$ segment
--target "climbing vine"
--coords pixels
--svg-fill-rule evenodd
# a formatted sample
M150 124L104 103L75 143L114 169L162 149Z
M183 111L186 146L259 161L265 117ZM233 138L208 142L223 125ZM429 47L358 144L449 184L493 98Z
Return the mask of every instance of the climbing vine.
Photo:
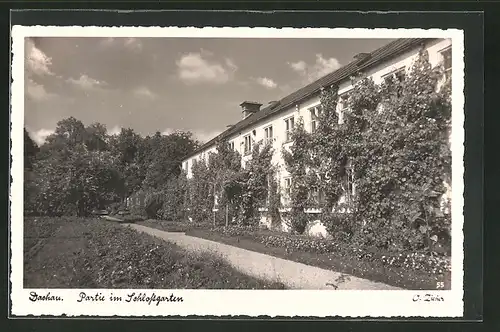
M321 111L318 117L319 125L314 133L307 135L299 123L293 136L294 142L290 152L284 152L285 162L293 180L291 200L294 229L300 232L307 221L303 212L308 200L306 194L309 189L323 191L324 199L321 203L323 213L322 218L332 236L341 235L364 245L381 247L387 249L428 249L439 243L446 243L449 239L450 217L442 213L440 198L445 191L444 183L450 181L451 167L451 154L448 140L451 121L451 107L449 82L442 82L443 72L441 67L431 68L427 52L422 51L404 79L389 79L378 85L368 78L357 77L353 88L349 93L348 106L343 115L343 123L340 123L336 109L340 98L336 87L324 89L321 94ZM355 195L349 198L348 170L354 179ZM344 201L344 213L339 213L339 201L342 196L347 197Z
M273 152L271 145L256 144L253 148L251 160L247 161L245 169L241 167L241 156L238 152L231 149L225 140L218 143L216 152L208 154L208 162L198 161L193 164L192 176L189 180L189 207L191 218L197 223L213 219L218 224L235 222L244 225L257 225L259 220L259 209L267 206L270 199L270 187L274 180L274 168L271 163Z
M203 161L194 160L192 167L192 176L188 181L188 192L186 205L188 208L188 217L194 222L198 223L207 222L210 218L214 200L212 186L209 176L207 178L208 168L205 162Z
M273 150L270 144L263 145L259 142L253 146L252 157L242 171L241 182L243 188L241 204L240 222L245 225L257 225L259 221L259 208L266 208L267 202L269 196L270 178L274 176L275 171L272 162Z
M215 189L217 198L217 206L216 221L220 223L223 221L229 223L233 221L239 214L240 200L243 189L241 183L241 155L230 147L227 141L223 140L218 143L216 152L210 154L208 163L209 173L215 185Z
M282 207L281 198L280 188L277 181L276 176L273 174L269 176L269 200L267 217L270 218L271 224L271 229L281 229L282 225L282 220L280 211Z
M285 163L286 168L292 179L290 194L290 210L285 220L290 228L295 232L302 234L305 229L309 219L305 209L309 207L310 177L308 173L308 168L311 159L310 150L310 134L306 132L304 128L303 119L299 118L297 123L291 134L293 145L288 149L284 146L282 153Z
M449 143L451 116L450 81L443 82L442 66L431 68L427 52L422 51L403 79L395 77L386 79L381 85L360 74L353 78L353 88L346 99L339 95L337 86L322 89L320 96L321 107L317 117L317 127L313 133L306 132L301 118L292 132L293 144L281 152L292 180L288 215L284 218L294 232L303 233L309 220L307 209L314 207L322 211L321 219L334 238L365 246L374 246L390 250L431 250L437 245L449 245L450 216L443 213L441 198L451 180L451 155ZM282 216L280 190L272 162L273 150L270 145L255 144L251 159L241 169L241 156L230 148L225 141L217 146L217 152L209 157L208 164L196 162L193 166L193 177L188 184L191 215L196 209L197 221L210 219L210 212L214 204L214 195L218 197L219 206L230 206L231 219L245 225L257 225L260 214L258 209L265 206L274 226L280 226ZM341 101L347 104L340 118L337 105Z
M410 70L405 80L399 81L395 79L389 80L378 87L364 79L355 86L350 106L352 117L360 116L367 126L359 133L363 144L358 146L352 156L357 172L358 206L356 218L365 221L366 225L363 230L363 239L366 244L373 244L389 249L409 248L414 249L432 248L438 241L442 243L448 242L450 222L449 216L444 215L440 206L440 198L445 192L444 182L449 180L451 172L451 153L448 140L451 121L451 108L449 82L445 82L443 87L438 88L444 74L441 67L431 68L427 52L422 51Z

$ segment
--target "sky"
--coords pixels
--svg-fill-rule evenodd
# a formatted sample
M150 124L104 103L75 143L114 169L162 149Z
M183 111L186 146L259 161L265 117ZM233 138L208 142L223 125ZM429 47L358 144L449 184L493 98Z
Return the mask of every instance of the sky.
M242 119L240 103L246 100L259 102L263 104L279 99L350 62L356 54L371 51L391 41L391 39L289 39L199 38L126 38L63 37L25 38L25 125L32 138L40 145L54 130L58 121L73 116L87 125L97 122L104 124L110 134L116 134L123 128L132 128L141 135L150 135L156 132L169 133L178 130L191 131L197 139L205 142Z

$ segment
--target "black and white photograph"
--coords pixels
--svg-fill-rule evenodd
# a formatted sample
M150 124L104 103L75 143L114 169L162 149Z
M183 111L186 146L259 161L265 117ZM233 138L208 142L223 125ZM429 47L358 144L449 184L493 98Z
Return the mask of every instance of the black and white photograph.
M202 315L415 316L460 316L463 309L463 85L463 35L461 30L363 29L181 28L13 27L12 143L12 291L13 311L20 314L85 315ZM297 301L298 290L302 301L318 304L303 309L289 304Z

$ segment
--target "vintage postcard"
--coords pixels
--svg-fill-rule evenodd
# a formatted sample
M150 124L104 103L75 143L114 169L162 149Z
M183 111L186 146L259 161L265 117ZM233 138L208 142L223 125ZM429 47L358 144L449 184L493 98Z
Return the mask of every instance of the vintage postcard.
M464 34L462 30L416 29L236 28L12 26L12 98L11 275L11 316L66 316L149 317L153 316L342 317L463 317Z

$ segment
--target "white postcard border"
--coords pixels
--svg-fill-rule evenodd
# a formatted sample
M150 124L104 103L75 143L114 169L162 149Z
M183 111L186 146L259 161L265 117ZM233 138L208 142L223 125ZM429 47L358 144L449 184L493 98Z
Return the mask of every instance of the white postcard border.
M189 316L194 315L227 316L281 316L285 317L302 316L327 317L335 316L350 317L463 317L463 251L464 163L464 37L462 29L391 29L301 28L258 28L132 27L31 26L12 26L13 51L11 100L12 178L10 197L11 207L10 237L12 254L11 259L11 314L18 316L34 315L101 316ZM265 290L127 290L109 289L95 290L73 289L23 289L23 140L24 112L24 37L123 37L228 38L451 38L453 43L452 111L452 273L451 290L443 291L395 291ZM109 298L112 294L125 300L130 293L165 296L182 297L182 302L163 301L158 304L141 301L133 302L110 302ZM50 293L62 297L64 301L29 301L32 290L42 294ZM90 295L102 294L107 300L78 302L80 291ZM416 301L417 296L424 298L427 293L442 297L445 301Z

